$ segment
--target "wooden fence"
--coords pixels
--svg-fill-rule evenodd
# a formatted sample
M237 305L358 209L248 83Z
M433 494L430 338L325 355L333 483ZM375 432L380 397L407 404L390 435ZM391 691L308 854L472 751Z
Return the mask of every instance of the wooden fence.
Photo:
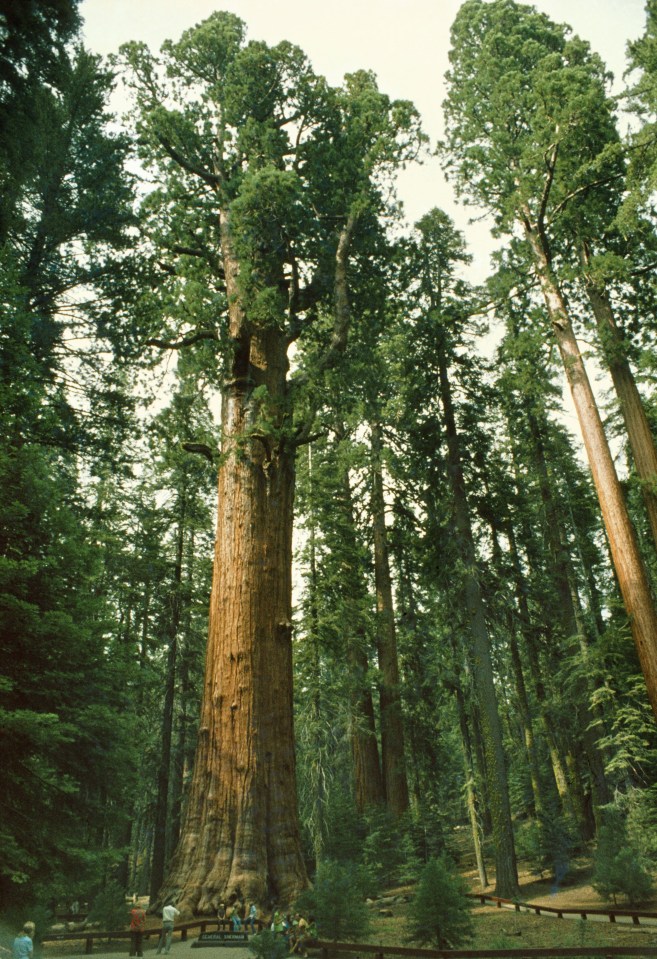
M606 916L613 924L619 917L630 917L634 925L640 925L642 919L657 921L657 913L632 910L613 909L609 910L584 908L580 907L573 909L533 904L493 896L485 894L469 894L469 898L477 900L483 905L491 904L499 908L513 908L518 912L524 911L533 913L537 915L546 914L555 915L558 919L569 915L573 915L585 920L590 916Z
M416 948L318 941L314 944L314 948L321 950L324 959L332 952L346 952L358 955L371 953L378 959L383 959L387 956L416 957L420 959L515 959L525 959L561 957L629 957L657 957L657 946L609 946L544 949L521 948L497 950L429 950ZM609 910L577 908L573 909L552 907L511 900L484 894L470 894L471 899L500 908L512 908L518 912L525 911L540 915L545 914L563 918L568 915L573 915L585 920L590 916L606 916L612 924L620 917L631 918L633 925L640 925L642 919L657 921L657 913L615 909ZM86 930L82 932L67 932L47 934L40 939L42 943L70 941L85 941L85 954L91 955L94 941L124 939L130 938L130 932L124 930L108 932ZM224 928L225 920L203 918L175 925L173 933L180 933L181 942L187 941L189 930L197 930L202 934L209 928ZM146 939L155 936L159 938L160 927L145 930L142 936Z
M109 941L119 939L130 939L131 932L125 930L109 931L86 930L81 932L64 932L47 934L40 939L43 944L52 942L75 941L85 941L85 954L91 955L94 941L104 940ZM198 929L200 933L206 932L209 927L218 929L224 927L226 921L208 918L204 918L174 925L174 933L179 932L181 941L187 941L189 929ZM142 934L143 940L154 936L159 939L161 928L157 927L144 930Z

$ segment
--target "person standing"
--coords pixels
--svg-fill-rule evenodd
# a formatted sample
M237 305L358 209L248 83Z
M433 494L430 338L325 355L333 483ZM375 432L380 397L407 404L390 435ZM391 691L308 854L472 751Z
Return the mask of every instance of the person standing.
M24 925L21 931L14 940L13 945L13 959L32 959L33 955L33 940L35 929L35 924L29 920Z
M175 918L180 915L180 911L170 903L164 906L162 913L162 929L156 952L160 954L163 948L166 955L170 950L174 926Z
M251 902L248 915L246 922L246 926L250 926L252 935L256 930L256 923L258 916L256 903Z
M130 957L143 957L143 934L145 929L146 919L146 914L144 909L140 905L135 905L131 910L130 915L131 919L130 924Z

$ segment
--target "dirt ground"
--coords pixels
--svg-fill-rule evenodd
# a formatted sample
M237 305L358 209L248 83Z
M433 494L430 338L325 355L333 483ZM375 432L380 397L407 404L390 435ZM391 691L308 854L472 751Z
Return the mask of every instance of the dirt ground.
M548 915L541 916L488 906L475 905L473 909L475 936L470 946L474 949L493 948L538 948L584 946L603 946L629 944L636 946L657 946L657 924L650 926L639 926L576 918L559 919ZM591 873L590 863L584 860L574 865L566 880L556 888L551 880L542 880L526 871L520 870L520 900L539 905L567 908L611 909L613 905L604 902L590 885ZM392 945L407 944L404 933L406 906L400 903L392 906L393 917L374 916L375 927L369 938L371 942ZM465 873L473 892L481 892L476 873ZM640 912L657 912L657 895L653 900L640 906ZM388 894L411 893L410 889L400 889ZM616 909L629 909L626 903L618 902ZM483 891L493 894L494 886L490 885ZM375 904L372 911L377 912Z

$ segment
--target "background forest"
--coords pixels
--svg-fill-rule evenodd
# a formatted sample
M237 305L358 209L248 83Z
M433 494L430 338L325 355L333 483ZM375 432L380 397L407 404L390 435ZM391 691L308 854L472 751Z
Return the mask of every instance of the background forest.
M156 52L129 43L107 64L80 44L81 13L74 0L0 4L0 762L0 908L94 899L110 885L156 898L179 839L197 742L217 515L217 473L226 459L220 397L239 376L239 351L227 320L233 282L264 342L278 337L291 366L285 393L253 387L248 442L262 446L271 463L284 444L295 451L294 619L292 633L297 792L304 858L311 875L319 863L359 861L380 886L415 879L424 862L443 853L472 856L482 883L513 894L519 856L561 881L579 852L601 849L600 888L610 890L631 861L648 873L657 863L657 613L657 418L656 367L657 1L647 0L645 33L629 46L625 91L612 99L606 66L585 42L535 9L509 0L464 0L453 25L443 143L429 143L413 105L380 88L367 64L332 88L294 46L249 40L239 18L219 12ZM431 206L411 229L394 194L398 171L436 149L461 201L485 210L498 245L490 277L478 287L467 282L468 242L445 212ZM132 96L130 115L117 122L108 101L117 83ZM563 382L569 383L582 434L565 428Z

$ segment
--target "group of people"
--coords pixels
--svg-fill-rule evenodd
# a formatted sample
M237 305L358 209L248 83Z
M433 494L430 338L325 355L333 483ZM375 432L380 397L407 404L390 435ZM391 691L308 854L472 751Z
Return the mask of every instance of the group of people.
M308 920L298 913L293 916L289 913L283 914L276 909L273 916L270 928L276 935L280 935L286 940L289 952L298 954L307 958L307 947L316 936L316 931L312 915Z
M219 922L224 928L228 928L235 932L247 932L255 933L259 927L259 917L256 904L252 902L247 911L244 904L238 894L232 894L227 906L224 902L219 904L217 915Z
M297 912L293 917L290 913L284 914L275 909L268 926L274 933L283 937L286 941L290 952L306 957L308 944L316 937L313 918L306 919ZM256 904L252 901L247 910L239 894L234 893L230 898L227 905L223 902L219 904L217 915L219 923L224 927L236 932L256 933L265 924L261 923ZM130 931L131 935L130 956L139 959L143 956L143 935L146 924L146 912L141 906L135 905L131 911ZM156 952L168 954L170 950L175 920L180 914L179 910L171 904L166 904L162 911L162 927ZM32 952L17 954L15 950L13 959L32 959Z
M297 912L294 916L275 910L270 922L270 929L276 934L285 938L290 953L295 953L307 957L307 946L316 935L313 918L306 919ZM218 906L218 920L233 931L244 931L254 933L260 929L261 924L256 903L251 903L247 911L239 896L234 893L227 907L223 902ZM130 912L130 957L143 958L143 938L146 927L146 912L142 906L135 904ZM162 911L162 926L156 952L159 956L163 950L166 956L170 951L175 921L180 912L173 904L166 904ZM35 923L28 921L13 941L13 959L33 959L33 939L35 931Z
M261 921L256 904L252 902L247 910L239 893L234 893L226 905L223 901L219 904L217 915L220 925L235 932L257 932L261 927L269 929L286 940L290 953L296 953L303 956L307 955L306 947L316 934L312 917L308 920L298 913L294 915L275 910L267 923Z

